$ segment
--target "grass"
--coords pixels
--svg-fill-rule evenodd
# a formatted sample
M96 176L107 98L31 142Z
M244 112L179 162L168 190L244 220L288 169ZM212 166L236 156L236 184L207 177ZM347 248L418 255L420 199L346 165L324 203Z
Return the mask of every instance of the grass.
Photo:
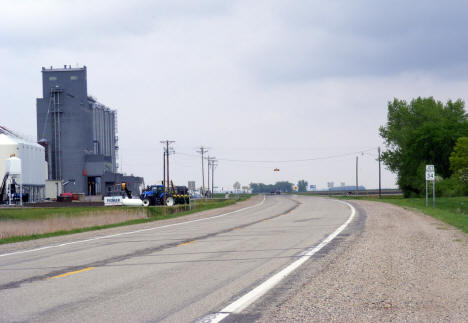
M49 217L57 215L68 216L74 216L92 213L95 212L102 212L107 209L103 207L53 207L49 208L0 208L0 221L7 220L18 220L35 219L39 220L41 219L45 219Z
M189 206L177 205L173 207L149 207L145 208L141 207L121 207L120 210L127 212L141 212L143 209L147 214L147 218L141 219L135 219L117 223L66 230L61 230L48 233L29 235L21 235L0 239L0 244L4 244L65 235L111 228L122 226L145 223L184 216L190 214L207 210L224 207L234 204L239 201L244 201L251 196L243 196L238 199L227 199L197 200L192 206L192 210L186 208ZM13 220L21 220L26 223L30 220L45 220L52 217L59 216L86 216L109 211L109 208L99 207L69 207L65 208L42 208L0 209L0 226L2 221Z
M436 207L432 208L432 198L429 198L429 206L425 207L425 198L404 198L399 196L385 197L379 199L376 197L368 197L364 196L354 197L343 196L342 199L358 199L376 201L394 204L408 209L412 209L420 211L423 213L438 219L459 229L468 234L468 196L462 197L436 197Z

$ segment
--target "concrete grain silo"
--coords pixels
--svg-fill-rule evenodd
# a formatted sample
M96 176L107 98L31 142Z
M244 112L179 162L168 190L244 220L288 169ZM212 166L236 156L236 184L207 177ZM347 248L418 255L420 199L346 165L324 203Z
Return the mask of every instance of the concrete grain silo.
M49 171L49 180L56 180L64 182L74 181L63 189L67 192L82 193L89 195L104 195L120 187L119 179L123 176L117 173L117 154L118 150L117 135L117 124L116 111L99 102L94 98L88 95L87 86L87 66L74 68L66 65L62 68L42 68L43 97L37 99L37 139L45 148ZM139 177L132 177L128 186L138 185L144 180Z

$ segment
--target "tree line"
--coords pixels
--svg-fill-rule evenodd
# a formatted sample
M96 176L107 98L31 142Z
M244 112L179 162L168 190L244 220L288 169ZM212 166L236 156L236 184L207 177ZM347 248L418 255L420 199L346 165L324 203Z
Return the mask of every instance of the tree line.
M269 193L278 191L282 193L288 193L293 191L294 184L287 181L279 181L274 184L254 183L250 183L250 188L252 191L252 193ZM306 192L308 183L304 180L300 180L297 184L299 192Z

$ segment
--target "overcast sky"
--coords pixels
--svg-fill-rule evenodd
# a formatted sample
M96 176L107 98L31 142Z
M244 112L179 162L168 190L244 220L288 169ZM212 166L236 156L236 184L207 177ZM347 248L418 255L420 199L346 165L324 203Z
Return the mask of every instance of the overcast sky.
M220 159L215 174L215 184L230 189L236 180L245 185L251 182L273 183L279 180L297 181L302 179L323 188L330 181L355 185L355 157L359 156L360 184L372 189L378 186L377 147L382 144L377 129L386 122L387 102L395 97L408 100L418 96L433 96L439 100L465 98L468 88L468 1L226 1L216 0L194 1L127 1L1 0L0 8L0 125L36 139L35 99L41 96L41 66L86 65L88 69L88 93L118 112L120 159L123 172L144 177L148 185L162 178L162 147L159 140L175 140L175 154L171 156L171 176L178 185L193 180L201 184L201 161L195 150L201 145L209 147L209 154ZM383 169L383 187L395 187L395 175ZM288 160L313 159L338 155L342 157L295 162L284 162ZM279 173L272 172L275 167L281 168Z

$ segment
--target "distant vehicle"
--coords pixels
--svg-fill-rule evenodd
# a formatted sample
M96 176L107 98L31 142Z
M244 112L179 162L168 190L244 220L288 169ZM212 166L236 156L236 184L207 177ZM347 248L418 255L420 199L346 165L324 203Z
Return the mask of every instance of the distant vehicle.
M200 193L198 192L194 192L190 195L192 199L193 198L200 198L202 197Z
M172 206L178 204L188 204L190 200L190 196L188 192L188 188L185 186L173 186L169 188L169 192L165 193L164 185L149 185L143 192L140 197L143 202L143 206L158 205L164 205L164 197L167 193L166 200L166 206Z
M281 193L280 189L279 191L278 189L276 192L276 195L280 195Z

